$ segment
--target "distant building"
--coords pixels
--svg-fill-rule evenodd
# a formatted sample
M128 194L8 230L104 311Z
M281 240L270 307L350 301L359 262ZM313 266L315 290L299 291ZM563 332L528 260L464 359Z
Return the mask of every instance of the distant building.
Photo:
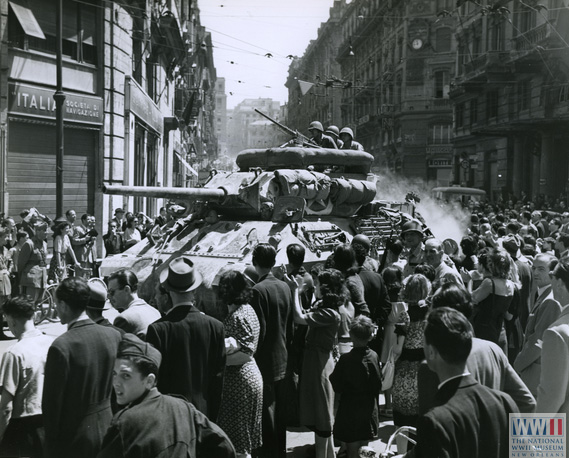
M275 120L282 123L281 116L281 109L278 101L274 101L270 98L259 98L257 99L246 99L241 102L233 109L228 111L228 152L230 157L235 157L240 151L250 148L257 148L278 146L291 138L284 134L273 124L254 110L258 109Z

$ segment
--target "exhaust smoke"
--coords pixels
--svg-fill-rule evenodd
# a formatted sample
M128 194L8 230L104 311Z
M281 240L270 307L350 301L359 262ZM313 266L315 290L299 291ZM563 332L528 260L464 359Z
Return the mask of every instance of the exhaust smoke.
M422 199L415 207L422 216L435 237L441 240L450 238L459 243L462 237L466 234L470 219L469 213L462 209L461 203L448 203L432 198L430 192L433 187L420 178L408 178L386 172L378 173L377 199L402 202L409 192L414 192Z

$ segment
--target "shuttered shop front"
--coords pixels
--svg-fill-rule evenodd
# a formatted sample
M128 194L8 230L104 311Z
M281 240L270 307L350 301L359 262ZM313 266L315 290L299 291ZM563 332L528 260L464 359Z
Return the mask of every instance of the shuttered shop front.
M47 216L54 218L61 215L56 215L56 128L54 123L37 123L12 118L9 123L8 136L7 182L9 214L16 215L24 209L34 207ZM95 160L98 149L99 130L95 129L66 127L64 133L64 195L63 210L74 209L79 216L84 213L94 213L95 182Z

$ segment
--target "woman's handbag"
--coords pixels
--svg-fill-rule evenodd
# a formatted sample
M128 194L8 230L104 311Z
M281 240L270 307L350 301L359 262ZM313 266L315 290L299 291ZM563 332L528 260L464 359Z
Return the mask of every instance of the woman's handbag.
M392 348L389 352L387 360L382 368L382 389L383 391L391 389L393 383L395 368L395 358L394 353Z

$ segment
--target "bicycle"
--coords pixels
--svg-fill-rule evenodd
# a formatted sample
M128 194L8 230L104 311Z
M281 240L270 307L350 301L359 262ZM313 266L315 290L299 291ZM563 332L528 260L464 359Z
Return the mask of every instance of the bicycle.
M55 291L59 285L59 280L47 286L44 291L40 300L36 304L36 308L34 316L34 324L38 325L45 320L52 322L58 322L60 321L55 304ZM106 290L108 285L100 278L95 277L86 279L89 283L92 282L101 283ZM77 266L67 265L68 276L73 276ZM80 269L79 276L85 278L85 275L92 269Z
M48 286L44 291L40 300L36 303L34 317L34 324L38 325L45 320L52 322L58 322L61 320L57 315L57 311L55 305L54 297L55 291L58 286L58 283L55 283Z

